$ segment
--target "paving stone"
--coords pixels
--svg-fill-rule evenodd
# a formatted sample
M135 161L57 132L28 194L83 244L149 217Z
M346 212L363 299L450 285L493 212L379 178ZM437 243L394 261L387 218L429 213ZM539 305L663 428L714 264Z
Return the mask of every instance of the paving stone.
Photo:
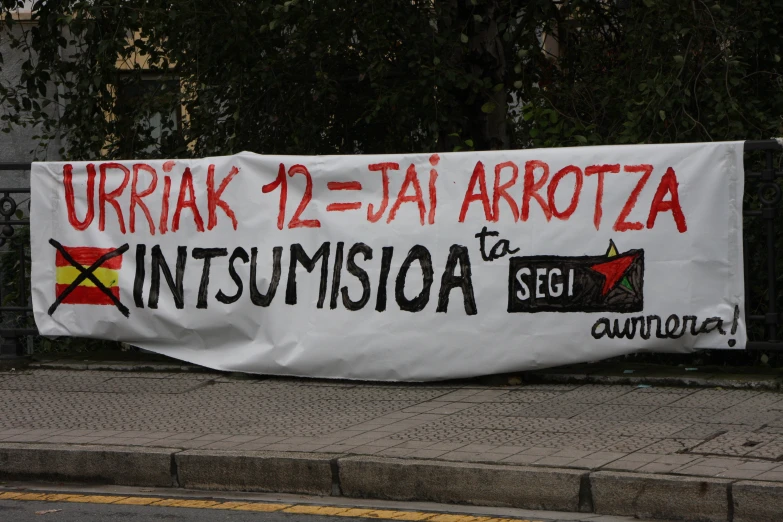
M742 390L711 390L603 385L545 384L501 389L474 385L384 385L284 379L239 379L219 374L164 373L126 374L114 371L74 371L32 370L12 375L4 373L0 385L0 441L36 442L97 443L112 446L159 447L215 451L264 450L316 451L334 454L387 455L411 458L511 464L562 465L584 469L648 470L742 479L757 473L768 480L777 480L783 470L758 465L783 456L783 394ZM710 455L725 456L728 460L719 464Z
M645 416L644 421L649 422L693 423L706 423L711 421L724 410L720 408L698 407L675 407L674 404L659 408L651 412Z
M635 471L646 465L646 463L637 461L630 461L623 458L608 463L601 466L602 470L623 471Z
M734 468L735 469L728 469L725 471L717 474L716 477L722 478L733 479L753 479L764 472L753 470L742 470Z
M686 455L664 455L660 456L654 460L655 463L674 464L681 466L693 462L699 458L698 456Z
M707 422L751 425L771 423L783 417L783 412L776 410L771 410L763 408L756 409L746 407L743 403L735 407L724 410L707 421Z
M609 445L604 448L604 450L612 452L617 452L630 453L641 450L659 441L661 439L637 437L628 437Z
M721 435L695 447L690 450L692 453L725 455L740 456L746 455L755 450L758 451L764 444L783 440L774 434L736 432L730 432Z
M656 406L632 405L618 404L600 404L594 406L578 415L577 418L589 418L593 419L612 418L621 418L625 420L643 420L652 412L659 408Z
M628 386L600 385L584 385L569 392L562 394L559 398L567 402L572 402L590 404L598 404L612 402L617 399L635 391L636 387Z
M769 471L756 476L755 479L759 480L783 482L783 471Z
M677 438L686 439L690 438L697 439L708 439L723 432L734 431L752 431L761 426L752 427L739 424L702 423L694 423L679 431L671 434L671 438Z
M528 391L554 391L565 392L573 390L583 386L582 384L572 384L556 383L551 383L528 384L524 385L524 389Z
M640 450L646 453L654 453L667 455L687 452L702 442L700 439L662 439Z
M520 464L522 465L527 464L531 464L540 459L542 457L538 455L527 455L522 453L518 453L510 456L506 456L505 458L501 459L502 462L510 464Z
M650 392L649 389L635 389L629 393L625 393L612 398L606 402L612 404L641 405L652 405L661 406L671 404L683 398L683 393L670 393Z
M526 403L537 403L547 401L561 396L564 392L560 391L530 390L526 389L518 391L514 390L493 399L493 402L509 402L525 404Z
M783 434L783 427L771 426L765 426L758 429L750 430L745 431L751 431L763 433ZM735 431L741 431L740 429Z
M534 418L570 418L589 410L590 404L581 404L570 402L564 402L559 399L534 404L499 403L482 409L482 411L493 415L506 416L512 416Z
M695 407L716 408L720 408L725 409L743 402L754 397L758 396L761 392L750 391L746 390L727 390L705 389L689 395L672 404L675 407L684 407L691 408Z
M662 438L671 436L689 426L688 424L679 424L660 422L629 422L605 431L605 433L613 435L631 436L635 436L651 438Z
M780 435L777 439L767 443L765 443L757 447L752 448L752 451L748 452L745 456L775 459L780 459L783 455L783 435Z

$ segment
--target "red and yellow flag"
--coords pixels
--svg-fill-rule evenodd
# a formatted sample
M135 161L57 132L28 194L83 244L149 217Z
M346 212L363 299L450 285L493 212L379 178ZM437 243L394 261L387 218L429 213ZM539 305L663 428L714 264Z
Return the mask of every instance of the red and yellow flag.
M85 279L61 301L65 304L113 305L114 303L104 291L96 286L94 282L89 279ZM119 300L119 270L122 264L122 254L105 261L91 273ZM59 297L75 280L82 272L61 254L59 249L56 254L56 296ZM85 268L89 267L100 258L116 249L112 248L78 247L63 247L76 263Z

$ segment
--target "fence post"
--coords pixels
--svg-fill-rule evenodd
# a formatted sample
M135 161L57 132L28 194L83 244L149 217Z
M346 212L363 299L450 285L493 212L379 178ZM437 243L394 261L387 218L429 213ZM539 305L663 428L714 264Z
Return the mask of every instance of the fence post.
M19 317L26 318L32 313L32 308L28 303L26 270L25 245L20 243L17 251L12 253L18 255L18 262L19 270L15 282L17 289L16 304L7 305L8 296L3 294L3 287L0 286L0 350L0 365L6 366L22 362L27 358L26 349L26 336L35 334L36 330L24 324L18 324ZM1 188L0 193L0 247L13 248L9 243L16 231L16 226L29 226L29 219L18 219L16 215L17 207L17 201L12 194L30 195L30 188ZM0 171L30 171L31 163L0 163ZM5 322L10 320L10 326Z
M758 180L756 193L761 204L761 209L744 209L745 217L754 217L761 220L767 252L766 261L766 310L764 314L753 315L746 313L746 321L764 325L765 335L764 341L750 341L747 349L771 351L778 351L783 349L778 338L781 319L780 314L777 310L777 280L775 222L778 216L777 208L782 199L781 186L775 181L783 175L775 170L775 155L780 153L783 147L778 140L764 140L760 141L745 141L744 152L763 151L765 156L764 168L759 172L745 171L746 182L750 179ZM745 267L746 295L746 311L751 304L747 261ZM744 253L747 260L747 242L744 242Z

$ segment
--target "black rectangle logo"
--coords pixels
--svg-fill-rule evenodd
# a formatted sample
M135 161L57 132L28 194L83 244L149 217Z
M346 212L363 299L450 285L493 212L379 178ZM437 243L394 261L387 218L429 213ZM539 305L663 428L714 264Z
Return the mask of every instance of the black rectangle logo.
M613 243L606 256L583 256L579 257L547 256L513 257L509 259L508 300L508 313L560 312L639 312L643 310L644 250L631 250L618 255Z

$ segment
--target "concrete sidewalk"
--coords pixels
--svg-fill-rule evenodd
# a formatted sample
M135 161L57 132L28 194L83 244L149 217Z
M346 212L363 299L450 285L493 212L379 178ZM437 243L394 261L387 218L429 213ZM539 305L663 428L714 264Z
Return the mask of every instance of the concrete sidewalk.
M230 490L291 492L358 497L464 503L673 519L720 521L778 521L783 519L783 394L771 391L619 385L543 384L497 387L456 384L376 384L245 377L206 373L29 370L0 372L0 477L92 481L141 486L170 486Z

